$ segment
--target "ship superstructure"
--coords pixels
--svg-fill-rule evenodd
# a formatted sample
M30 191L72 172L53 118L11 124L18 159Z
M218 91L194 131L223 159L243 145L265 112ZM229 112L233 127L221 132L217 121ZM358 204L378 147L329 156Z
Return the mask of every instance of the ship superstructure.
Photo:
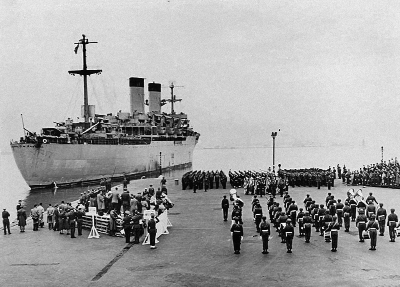
M31 188L45 187L56 183L58 186L68 184L97 181L104 177L120 177L128 175L150 172L165 168L191 165L193 150L200 136L190 127L187 115L183 113L175 113L173 104L178 101L174 94L174 84L170 84L171 94L171 99L161 99L161 83L148 83L148 100L144 99L145 78L129 77L130 101L130 112L124 112L120 111L115 114L96 114L94 105L89 105L87 86L87 77L93 74L100 74L102 70L91 70L86 67L86 45L97 42L89 42L84 34L82 38L76 45L75 52L82 46L83 58L83 70L68 71L71 75L82 75L84 82L84 103L82 107L83 122L75 122L70 118L58 123L54 127L42 128L40 134L33 133L27 130L25 136L21 138L19 142L12 142L11 146L17 165L26 181ZM171 103L171 113L163 113L160 108L168 102ZM148 105L148 113L145 112L145 105Z

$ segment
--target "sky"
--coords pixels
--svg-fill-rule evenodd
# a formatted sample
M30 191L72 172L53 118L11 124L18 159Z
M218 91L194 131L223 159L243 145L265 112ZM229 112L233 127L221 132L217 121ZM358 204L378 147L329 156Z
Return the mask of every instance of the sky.
M175 95L184 100L176 105L176 110L187 113L193 128L201 134L199 147L272 145L271 132L279 130L276 143L282 146L315 145L365 145L379 149L382 145L399 155L400 129L399 113L400 69L400 1L173 1L101 1L21 1L1 0L0 5L0 113L0 150L9 151L9 141L23 136L21 114L26 128L37 132L69 117L74 118L80 117L80 106L83 102L83 79L69 75L67 71L82 67L82 53L74 54L75 43L85 34L89 40L99 42L88 46L88 68L101 68L103 73L89 78L89 103L96 105L96 113L129 111L129 77L146 77L146 83L155 81L163 84L162 98L169 97L168 83L175 81Z

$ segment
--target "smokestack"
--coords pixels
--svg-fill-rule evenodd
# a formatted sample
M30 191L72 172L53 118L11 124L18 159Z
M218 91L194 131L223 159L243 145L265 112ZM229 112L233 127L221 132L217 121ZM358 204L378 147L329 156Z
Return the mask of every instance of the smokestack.
M132 77L130 79L129 77L130 95L130 111L132 115L133 115L135 111L140 113L144 113L144 78L140 78Z
M152 82L154 83L148 83L149 99L149 112L154 112L158 114L162 113L161 112L161 84Z

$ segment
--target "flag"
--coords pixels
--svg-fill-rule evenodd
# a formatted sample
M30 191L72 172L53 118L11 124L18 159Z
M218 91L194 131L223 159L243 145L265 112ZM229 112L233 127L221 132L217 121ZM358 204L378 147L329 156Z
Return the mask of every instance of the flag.
M79 47L79 44L75 47L74 51L76 55Z

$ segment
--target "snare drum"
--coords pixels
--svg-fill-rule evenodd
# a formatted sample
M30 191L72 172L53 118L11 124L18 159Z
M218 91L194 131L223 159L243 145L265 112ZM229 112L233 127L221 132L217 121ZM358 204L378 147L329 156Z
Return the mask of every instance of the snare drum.
M330 231L326 231L325 230L324 235L325 240L330 240L331 238L331 232Z

